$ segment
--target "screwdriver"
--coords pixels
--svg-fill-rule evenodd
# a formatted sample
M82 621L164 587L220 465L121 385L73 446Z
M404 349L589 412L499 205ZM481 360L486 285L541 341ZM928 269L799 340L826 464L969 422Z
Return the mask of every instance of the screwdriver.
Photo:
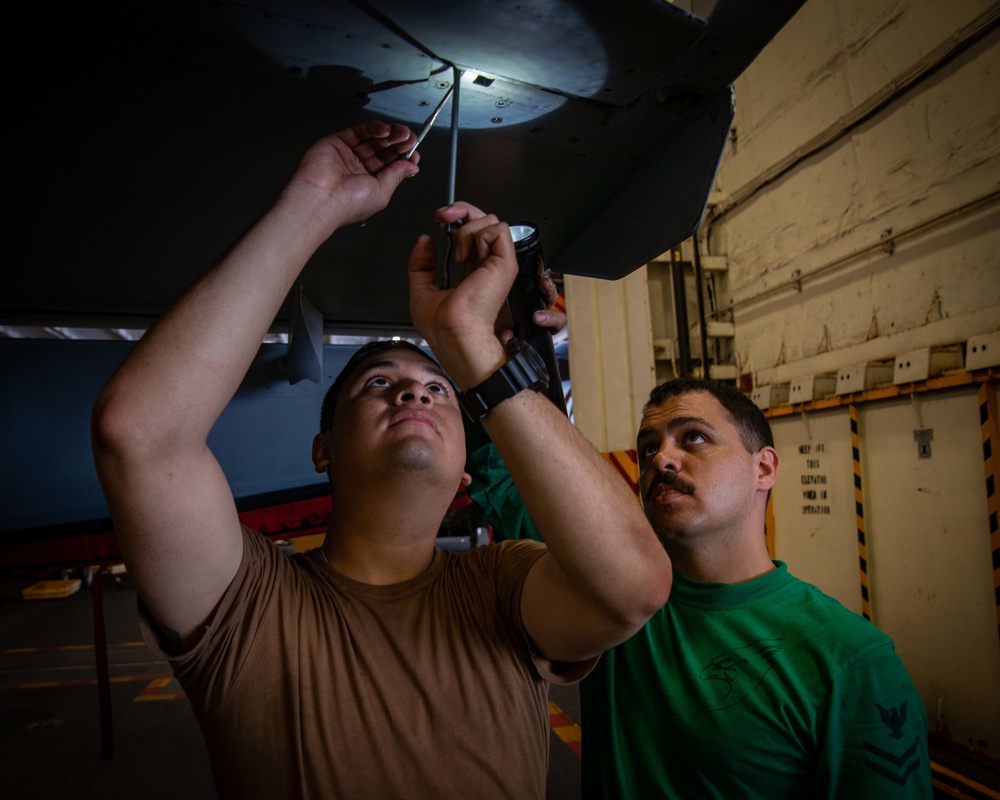
M439 102L437 106L429 117L418 135L417 140L407 153L399 157L402 159L410 160L417 149L433 126L446 101L448 100L455 88L455 84L452 84Z

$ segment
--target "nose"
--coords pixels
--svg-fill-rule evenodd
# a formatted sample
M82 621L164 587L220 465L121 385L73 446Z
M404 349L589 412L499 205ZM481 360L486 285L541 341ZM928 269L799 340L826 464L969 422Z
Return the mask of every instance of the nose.
M424 405L432 405L433 401L433 397L424 384L414 379L400 382L397 387L395 395L396 403L399 404L411 403L415 402Z
M656 472L679 472L681 468L680 450L669 441L662 442L652 459L652 466Z

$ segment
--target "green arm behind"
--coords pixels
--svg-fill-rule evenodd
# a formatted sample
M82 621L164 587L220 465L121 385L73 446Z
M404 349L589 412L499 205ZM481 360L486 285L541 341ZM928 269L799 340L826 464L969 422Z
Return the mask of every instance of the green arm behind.
M465 419L467 458L466 468L472 477L472 483L466 488L469 497L487 522L492 525L497 538L514 540L523 539L542 540L501 457L482 425Z

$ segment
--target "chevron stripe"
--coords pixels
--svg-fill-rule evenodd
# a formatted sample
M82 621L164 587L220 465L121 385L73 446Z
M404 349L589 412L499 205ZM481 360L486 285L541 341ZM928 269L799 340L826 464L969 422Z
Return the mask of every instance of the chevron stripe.
M581 728L554 703L549 701L550 726L554 733L579 757L581 753Z
M616 451L606 452L602 454L629 485L635 495L639 498L638 473L637 452L634 450Z
M164 693L163 690L174 680L173 676L164 676L153 679L139 695L133 699L133 702L186 699L186 695L182 692L178 692Z

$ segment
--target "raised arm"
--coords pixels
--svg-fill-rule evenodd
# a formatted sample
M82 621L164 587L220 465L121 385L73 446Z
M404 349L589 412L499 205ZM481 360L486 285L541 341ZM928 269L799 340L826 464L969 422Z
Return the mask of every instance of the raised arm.
M522 596L522 620L543 656L559 662L587 659L633 635L668 598L671 580L670 560L646 520L638 502L623 481L566 418L541 394L526 390L494 407L482 421L502 456L533 519L550 550L529 573ZM463 390L479 384L507 361L505 351L494 331L494 321L518 270L508 226L466 204L456 204L437 213L441 221L467 220L459 230L455 258L477 265L454 290L440 290L434 284L435 251L428 237L419 239L410 261L411 309L414 323L449 373Z
M182 644L190 644L236 574L242 555L240 526L228 484L206 442L211 428L239 386L283 300L309 257L338 227L363 220L385 207L400 181L417 172L416 162L395 159L413 143L413 134L404 126L370 121L321 139L306 152L289 184L266 213L217 264L210 268L148 331L99 395L93 414L93 444L95 460L129 572L138 593L157 621Z

